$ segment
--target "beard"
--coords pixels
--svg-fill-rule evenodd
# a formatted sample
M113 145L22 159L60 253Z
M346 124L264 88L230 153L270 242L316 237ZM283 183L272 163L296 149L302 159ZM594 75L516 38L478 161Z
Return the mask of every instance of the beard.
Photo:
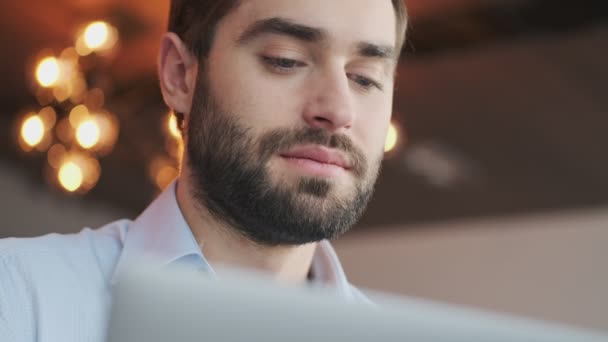
M205 71L200 71L191 110L186 127L188 165L195 201L231 230L262 246L293 246L335 238L347 231L358 221L372 196L375 182L378 176L382 153L370 166L362 153L346 135L332 134L326 130L308 127L274 129L257 136L252 133L252 129L239 121L238 116L223 110L217 97L213 94ZM269 162L273 157L295 146L305 144L314 144L339 150L351 160L353 165L349 171L355 180L353 187L340 194L335 183L330 179L318 177L301 177L296 181L274 177L269 169Z

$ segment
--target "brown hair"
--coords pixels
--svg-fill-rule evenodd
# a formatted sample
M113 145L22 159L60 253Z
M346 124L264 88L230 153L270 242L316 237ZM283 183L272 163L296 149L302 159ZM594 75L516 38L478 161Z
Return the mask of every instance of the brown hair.
M177 34L194 55L200 59L207 57L211 49L215 35L216 28L219 21L240 4L240 0L171 0L168 31ZM406 8L402 0L391 0L394 8L397 22L396 29L397 36L396 47L397 51L401 51L404 44L407 25L407 17ZM183 114L176 113L180 129L183 122Z

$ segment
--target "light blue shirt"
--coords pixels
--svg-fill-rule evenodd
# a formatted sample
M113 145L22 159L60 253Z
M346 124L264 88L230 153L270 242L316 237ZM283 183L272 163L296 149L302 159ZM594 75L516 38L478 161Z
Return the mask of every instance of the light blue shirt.
M51 234L42 237L22 239L13 238L0 240L0 341L79 342L100 342L105 341L112 287L133 264L143 258L155 260L160 268L180 263L213 275L213 270L205 258L179 208L175 195L175 183L172 183L135 221L125 220L116 221L96 230L87 228L76 234L67 235ZM365 297L347 281L343 270L329 241L323 241L318 244L312 263L313 283L334 287L337 295L351 301L368 301Z

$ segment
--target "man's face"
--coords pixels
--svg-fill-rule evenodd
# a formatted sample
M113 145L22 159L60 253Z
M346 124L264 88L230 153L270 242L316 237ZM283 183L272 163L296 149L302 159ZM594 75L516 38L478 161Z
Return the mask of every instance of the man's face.
M213 214L253 240L264 245L286 245L301 244L335 237L352 226L360 216L371 196L382 158L385 138L391 115L395 45L395 14L390 0L247 0L219 22L209 58L202 61L188 124L188 167L193 177L197 197Z

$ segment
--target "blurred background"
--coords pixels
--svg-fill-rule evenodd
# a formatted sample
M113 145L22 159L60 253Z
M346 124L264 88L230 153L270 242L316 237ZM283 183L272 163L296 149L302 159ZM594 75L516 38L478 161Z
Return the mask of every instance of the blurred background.
M608 2L600 1L510 0L406 0L410 13L409 41L399 65L393 125L387 141L385 165L373 201L361 223L335 244L353 283L361 286L588 327L608 330L608 189L607 131L608 127ZM3 2L0 14L0 102L0 204L2 219L0 237L77 232L83 227L98 227L117 218L135 218L176 174L182 147L179 134L160 95L154 70L159 39L166 26L169 0L23 0Z

